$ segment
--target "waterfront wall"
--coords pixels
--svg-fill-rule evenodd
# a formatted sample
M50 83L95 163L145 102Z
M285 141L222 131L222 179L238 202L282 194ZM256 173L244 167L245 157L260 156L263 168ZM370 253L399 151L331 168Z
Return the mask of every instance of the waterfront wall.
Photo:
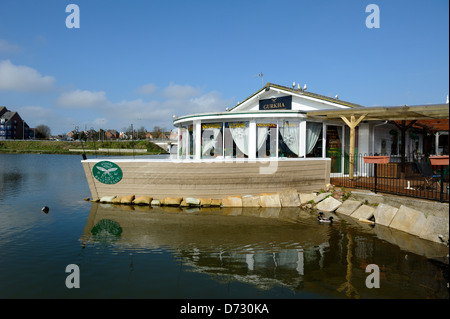
M102 160L87 160L82 162L90 189L92 198L100 198L106 196L124 196L132 194L136 196L150 196L154 198L175 197L189 197L223 199L229 196L259 195L261 193L274 193L292 188L302 192L310 192L322 188L330 182L330 159L276 160L256 160L204 161L136 160L119 160L109 160L120 167L123 175L122 179L116 184L103 184L94 177L92 172L94 165Z

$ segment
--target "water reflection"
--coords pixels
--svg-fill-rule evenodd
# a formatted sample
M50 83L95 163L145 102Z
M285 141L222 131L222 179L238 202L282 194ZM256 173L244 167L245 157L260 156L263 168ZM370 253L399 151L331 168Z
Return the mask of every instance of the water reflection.
M308 293L314 296L344 298L447 298L448 268L427 261L425 257L445 256L448 252L446 247L414 238L400 232L393 232L381 227L371 227L340 218L332 225L318 223L314 214L297 209L249 209L235 208L182 210L178 208L158 208L108 205L93 203L82 238L83 245L105 244L105 237L99 239L94 230L106 220L116 228L116 236L112 236L109 243L118 251L130 251L134 253L146 253L161 250L170 252L186 271L207 274L213 279L224 284L232 281L244 283L266 290L281 286L287 287L295 293ZM365 284L367 275L365 271L367 264L379 264L381 271L381 289L368 289Z

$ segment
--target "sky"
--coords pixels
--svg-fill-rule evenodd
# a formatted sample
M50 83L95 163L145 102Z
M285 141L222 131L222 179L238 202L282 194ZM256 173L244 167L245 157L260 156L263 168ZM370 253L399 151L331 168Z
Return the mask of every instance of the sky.
M64 134L74 129L112 129L123 130L131 125L151 130L156 126L172 129L173 116L220 111L230 108L254 93L267 82L288 86L294 82L307 85L308 91L332 97L338 94L340 99L365 106L389 106L445 103L449 90L449 0L314 0L278 1L252 0L185 0L181 1L121 0L0 0L0 105L17 112L32 127L43 124L50 127L52 134ZM78 5L78 17L75 11L65 9L70 4ZM366 10L370 4L376 4L378 11ZM79 26L68 28L79 20Z

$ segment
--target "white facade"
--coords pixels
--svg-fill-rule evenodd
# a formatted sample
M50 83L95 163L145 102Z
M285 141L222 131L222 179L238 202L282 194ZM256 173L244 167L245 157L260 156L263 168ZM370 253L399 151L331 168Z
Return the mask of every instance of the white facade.
M173 123L178 129L178 158L199 160L211 158L244 158L253 159L265 157L279 158L288 157L294 158L327 157L332 159L331 173L339 173L348 171L349 128L341 121L326 121L307 118L307 111L347 109L362 106L351 103L304 91L268 83L265 87L232 108L224 112L188 115L176 118ZM357 129L355 148L355 155L384 154L400 154L400 132L391 124L381 122L361 122ZM406 141L406 153L422 152L423 138L408 134Z

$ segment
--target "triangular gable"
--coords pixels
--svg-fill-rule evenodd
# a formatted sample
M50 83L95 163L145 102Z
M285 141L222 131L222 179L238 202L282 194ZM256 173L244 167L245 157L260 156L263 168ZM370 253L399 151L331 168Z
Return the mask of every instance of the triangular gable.
M300 90L293 89L269 83L266 86L232 108L229 112L240 112L274 110L312 111L315 110L348 108L353 107L359 107L360 105L339 100L313 93Z

